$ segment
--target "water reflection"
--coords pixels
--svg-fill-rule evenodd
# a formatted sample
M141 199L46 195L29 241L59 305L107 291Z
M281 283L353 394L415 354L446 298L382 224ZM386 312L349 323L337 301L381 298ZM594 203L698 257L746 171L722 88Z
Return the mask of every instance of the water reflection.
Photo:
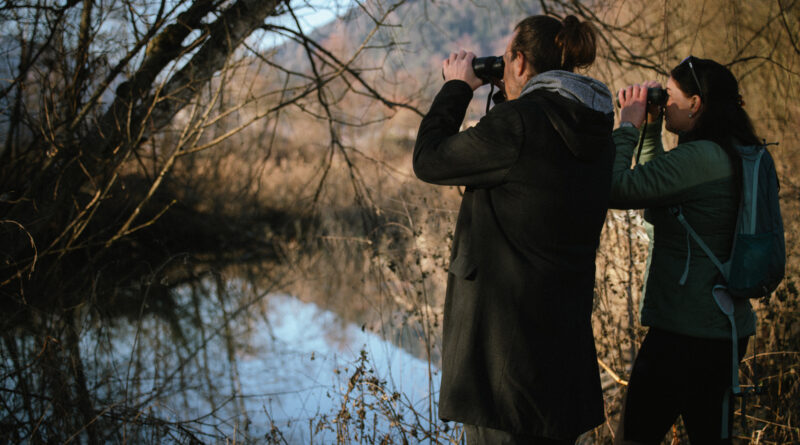
M188 316L174 323L151 314L131 324L120 323L112 329L106 328L86 331L80 340L91 386L97 390L97 398L109 407L121 404L134 407L142 417L176 426L180 433L160 440L196 440L206 442L224 438L241 442L268 442L296 444L337 442L345 437L372 436L378 444L382 435L416 434L416 427L409 423L397 434L393 429L405 418L413 418L421 431L437 429L429 421L436 418L431 394L438 392L438 371L422 360L356 325L345 323L333 313L286 295L268 294L243 305L240 299L197 298L191 288L179 293L177 306ZM152 429L122 424L121 437L129 438L152 434ZM238 301L235 308L229 305L230 301Z
M346 392L349 379L357 367L361 351L366 352L370 367L378 378L386 381L386 391L404 394L420 411L425 412L429 394L428 364L355 325L343 323L332 313L290 297L277 295L270 297L270 310L267 318L260 328L261 333L253 337L252 352L239 358L242 393L246 395L248 413L259 413L250 418L254 424L268 425L266 412L270 413L272 420L279 426L290 443L308 443L308 421L325 414L336 413L342 401L338 395Z

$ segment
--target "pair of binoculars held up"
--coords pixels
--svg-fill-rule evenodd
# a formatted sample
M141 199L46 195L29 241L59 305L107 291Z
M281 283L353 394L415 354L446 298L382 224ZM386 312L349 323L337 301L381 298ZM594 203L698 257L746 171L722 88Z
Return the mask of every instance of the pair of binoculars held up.
M489 56L485 57L477 57L472 60L472 67L475 75L486 83L502 80L504 72L504 61L502 56ZM442 71L442 76L444 79L444 74Z
M504 73L504 61L502 56L488 56L486 57L477 57L472 60L472 67L477 77L484 81L485 83L502 80Z
M647 104L652 105L656 105L660 107L665 106L667 101L668 97L666 90L662 88L648 88L647 93ZM620 106L619 99L620 98L616 98L616 103L618 107Z

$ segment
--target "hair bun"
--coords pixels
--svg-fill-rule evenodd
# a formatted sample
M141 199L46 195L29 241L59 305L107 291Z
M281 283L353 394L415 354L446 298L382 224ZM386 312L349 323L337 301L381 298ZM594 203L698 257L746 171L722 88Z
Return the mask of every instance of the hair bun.
M586 68L594 62L596 54L596 34L592 25L587 22L581 22L575 15L568 15L561 22L562 26L555 38L555 44L561 51L560 63L561 69L568 71L572 71L576 68Z
M563 27L568 29L571 28L579 27L581 24L580 20L575 16L573 15L568 15L563 19L562 24Z
M538 74L551 70L559 70L572 71L577 67L581 68L587 67L594 61L596 52L596 32L590 22L579 20L575 15L569 15L562 19L546 15L536 15L525 18L515 26L515 36L511 43L511 49L514 53L521 52L533 69L534 73Z

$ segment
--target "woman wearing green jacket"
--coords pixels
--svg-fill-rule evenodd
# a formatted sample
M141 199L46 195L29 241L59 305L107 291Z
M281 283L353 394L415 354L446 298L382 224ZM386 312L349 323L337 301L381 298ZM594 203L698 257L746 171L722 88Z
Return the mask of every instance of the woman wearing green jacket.
M728 69L713 61L690 56L672 70L666 85L668 98L664 108L647 104L647 89L662 86L652 81L630 86L619 92L621 125L613 134L617 150L612 178L611 208L644 209L651 243L645 280L645 291L641 308L641 323L649 328L635 361L627 390L625 407L617 436L617 443L659 443L680 414L692 444L726 443L721 438L723 397L731 385L731 328L729 320L712 298L712 287L720 282L718 270L706 254L687 234L676 215L679 211L721 262L728 259L735 228L739 199L740 168L734 145L759 144L738 90L738 82ZM748 300L736 300L734 316L740 338L738 342L740 360L755 329L755 316ZM661 144L662 113L667 131L679 134L679 145L666 153ZM636 166L630 168L641 135L644 140Z

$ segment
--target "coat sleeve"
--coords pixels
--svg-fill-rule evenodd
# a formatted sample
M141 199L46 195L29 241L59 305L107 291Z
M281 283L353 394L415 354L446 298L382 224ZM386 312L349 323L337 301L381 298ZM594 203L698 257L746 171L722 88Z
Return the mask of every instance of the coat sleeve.
M443 185L461 185L475 187L489 187L500 183L518 158L524 135L522 120L517 110L508 102L497 105L482 118L477 125L462 132L458 131L472 96L471 88L463 81L451 81L446 83L434 100L430 110L421 122L413 154L413 166L415 174L423 181Z
M645 143L643 147L640 163L631 168L631 161L638 142L639 134L634 128L622 128L614 131L613 136L616 147L616 155L613 168L610 207L620 209L632 209L669 206L676 205L691 199L691 190L699 185L727 177L731 174L730 162L723 150L710 141L697 141L681 144L665 154L660 141L660 130L661 122L646 125L645 132Z

